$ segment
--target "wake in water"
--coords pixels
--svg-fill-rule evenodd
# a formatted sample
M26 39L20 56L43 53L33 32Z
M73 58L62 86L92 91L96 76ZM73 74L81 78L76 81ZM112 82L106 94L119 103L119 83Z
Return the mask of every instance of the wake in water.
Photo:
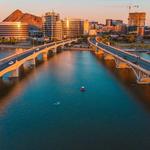
M58 100L57 102L53 103L54 106L57 106L61 104Z

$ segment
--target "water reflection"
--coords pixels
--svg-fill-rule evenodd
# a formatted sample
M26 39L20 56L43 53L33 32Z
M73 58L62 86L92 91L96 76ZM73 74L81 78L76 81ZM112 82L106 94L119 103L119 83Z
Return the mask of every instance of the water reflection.
M120 70L116 69L113 62L105 62L87 52L75 52L67 51L53 57L48 61L32 69L33 70L27 74L25 70L25 76L22 75L22 78L17 81L11 80L5 80L4 85L11 88L7 91L7 94L1 96L1 101L0 132L0 149L11 150L9 149L18 150L40 150L44 148L46 150L52 149L57 150L67 150L68 148L72 150L92 149L97 150L102 149L134 149L138 150L145 149L146 145L150 147L150 143L144 138L149 139L150 132L149 127L150 121L149 112L144 111L138 101L148 107L148 102L145 103L141 100L134 101L134 98L128 94L134 95L135 82L128 80L130 77L130 70ZM84 82L87 90L84 94L80 92L80 87ZM137 92L142 90L137 86L138 88ZM125 73L125 78L121 75ZM121 148L123 144L125 147ZM126 77L128 81L126 82Z
M111 73L111 75L115 77L128 92L138 100L138 102L140 102L146 109L150 111L150 86L148 85L140 85L136 83L136 79L135 75L131 69L117 69L115 66L115 62L110 60L105 61L102 56L96 56L99 62L105 66L103 67L107 67L109 72Z
M29 65L24 68L23 66L21 67L20 68L20 76L17 80L17 78L8 78L6 75L6 77L2 79L1 77L0 82L0 115L4 114L6 107L7 107L12 103L14 99L12 98L17 97L19 97L23 92L26 87L32 80L36 80L37 76L43 69L46 70L49 68L49 64L47 60L47 63L40 59L37 59L36 62L36 67L31 67L31 65ZM67 53L67 57L68 57L69 63L67 66L67 68L62 68L61 63L65 61L65 57L59 57L58 58L59 52L58 54L53 56L53 55L51 52L49 55L49 59L52 59L53 57L53 60L51 64L53 66L50 71L55 73L58 72L57 75L59 76L56 78L60 80L57 82L65 82L70 81L69 77L70 75L70 78L73 74L73 68L74 64L73 53L69 52L71 53ZM68 72L69 76L66 77L65 75L66 71ZM55 67L56 64L61 64L56 66L58 67ZM66 56L66 54L64 55L65 56ZM63 80L66 79L65 81Z
M116 69L114 61L106 61L100 56L96 56L97 60L109 71L112 76L116 78L116 80L120 82L123 87L127 91L133 96L141 103L142 103L145 108L150 111L150 93L149 95L150 90L150 86L148 85L140 85L136 84L136 81L135 76L132 71L133 70L127 69ZM0 80L0 112L2 113L9 104L12 103L14 97L18 96L23 93L23 91L28 84L29 84L31 80L35 79L38 77L36 75L40 73L42 69L43 69L47 70L49 67L49 63L47 62L38 61L38 68L32 68L25 70L24 69L21 76L22 77L17 80L9 79L4 81ZM61 53L61 57L55 56L53 56L51 62L51 66L52 66L50 71L52 74L57 75L58 82L70 82L70 79L75 75L74 73L77 65L74 63L78 63L75 60L74 52L69 52L65 53ZM61 62L65 62L65 60L67 65L66 65L64 69L61 64ZM65 76L68 71L67 75L69 76ZM67 60L64 58L67 57Z
M30 75L27 76L27 75L22 76L22 78L16 79L7 79L7 82L6 80L2 81L1 81L0 85L1 83L0 90L1 91L0 98L0 112L1 116L3 114L6 107L10 104L11 104L14 99L13 98L18 96L22 93L23 93L24 88L25 88L28 83L27 80L29 81L32 77L33 79L34 74L34 70Z
M76 66L75 62L74 53L72 52L67 51L67 53L63 54L65 53L61 53L61 57L57 56L60 54L56 54L58 55L56 56L57 55L53 56L53 60L51 62L51 66L52 66L50 71L55 75L57 75L56 79L58 79L60 83L61 82L70 82L70 80L72 77L73 75L74 77L74 70ZM67 65L64 67L62 67L62 63L64 63ZM48 63L43 66L45 67L49 67L45 65L49 65ZM67 77L66 75L67 73Z
M6 107L7 107L14 101L14 97L19 97L23 92L26 87L32 80L36 79L37 75L36 77L37 72L36 68L32 67L26 68L21 67L20 70L20 77L18 78L10 78L6 77L2 79L1 77L0 82L0 111L0 115L3 115L5 111ZM36 65L39 69L43 67L44 66L46 67L46 62L45 65L42 65L43 63L43 61L39 60L37 60L37 64Z

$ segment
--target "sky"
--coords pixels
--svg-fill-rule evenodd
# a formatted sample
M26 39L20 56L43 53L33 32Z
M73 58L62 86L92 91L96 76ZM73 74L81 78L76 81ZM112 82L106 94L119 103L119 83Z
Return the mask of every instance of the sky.
M92 21L98 21L102 23L105 23L105 19L110 19L108 18L116 19L120 19L124 20L125 23L127 23L128 13L129 11L128 6L133 5L137 5L141 6L137 9L133 8L132 11L145 11L147 14L147 22L146 20L147 25L150 25L150 3L149 5L150 0L0 0L0 21L1 21L14 11L15 9L19 9L23 11L24 12L31 13L40 16L44 15L45 12L51 11L53 10L59 13L61 13L60 14L62 18L69 17L77 18L88 19Z

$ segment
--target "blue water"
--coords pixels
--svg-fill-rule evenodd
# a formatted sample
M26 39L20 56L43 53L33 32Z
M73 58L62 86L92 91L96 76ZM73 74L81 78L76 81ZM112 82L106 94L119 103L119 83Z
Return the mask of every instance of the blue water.
M53 57L47 62L38 67L28 76L17 84L5 98L1 98L0 103L0 150L146 150L150 149L150 114L126 89L100 62L96 57L89 52L76 52L66 51ZM83 84L86 88L86 92L80 92L80 88Z

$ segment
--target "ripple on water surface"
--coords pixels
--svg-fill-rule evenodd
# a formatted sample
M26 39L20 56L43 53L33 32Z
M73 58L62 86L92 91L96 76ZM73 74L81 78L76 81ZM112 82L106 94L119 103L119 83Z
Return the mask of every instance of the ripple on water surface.
M93 55L89 52L76 52L66 51L51 58L48 62L44 63L35 69L27 76L10 88L9 85L6 87L8 94L1 96L0 105L0 150L51 150L84 150L109 150L113 149L120 150L134 149L138 150L150 148L150 127L149 129L150 120L149 109L145 109L145 104L142 103L142 99L137 99L129 92L128 87L123 85L118 76L114 74ZM86 88L86 92L81 92L80 89L83 84Z

